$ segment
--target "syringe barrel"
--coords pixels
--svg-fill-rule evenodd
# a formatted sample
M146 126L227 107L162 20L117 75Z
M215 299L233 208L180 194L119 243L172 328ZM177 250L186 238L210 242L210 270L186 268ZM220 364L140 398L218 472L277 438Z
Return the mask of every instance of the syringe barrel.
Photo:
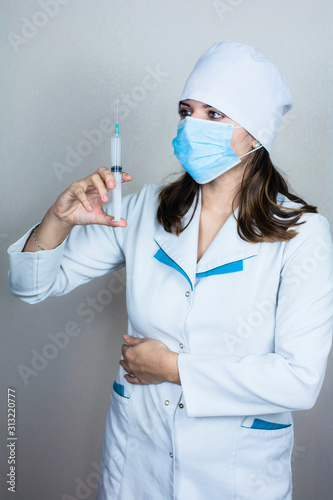
M122 172L122 138L119 134L115 134L115 135L111 137L111 171L115 172L117 171Z
M122 173L118 171L114 171L114 175L116 184L116 186L112 191L113 211L114 221L120 221L121 219L121 181Z

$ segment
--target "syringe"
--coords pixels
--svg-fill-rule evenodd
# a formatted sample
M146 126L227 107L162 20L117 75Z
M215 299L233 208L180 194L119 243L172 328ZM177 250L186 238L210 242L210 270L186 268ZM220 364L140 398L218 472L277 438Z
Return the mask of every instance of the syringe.
M112 136L111 141L111 171L114 175L116 186L112 191L113 195L113 213L115 221L121 221L121 193L122 171L122 138L119 134L118 113L118 99L117 101L117 121L115 127L115 135Z

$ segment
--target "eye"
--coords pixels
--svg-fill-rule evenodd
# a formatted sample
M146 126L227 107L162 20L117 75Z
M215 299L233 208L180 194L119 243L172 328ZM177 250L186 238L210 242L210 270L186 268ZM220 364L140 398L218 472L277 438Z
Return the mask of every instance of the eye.
M189 110L190 109L180 108L178 112L181 119L187 116L190 116L191 115L191 111Z
M209 110L209 114L210 118L215 119L213 120L223 119L224 117L225 116L221 113L216 111L211 110L210 112Z

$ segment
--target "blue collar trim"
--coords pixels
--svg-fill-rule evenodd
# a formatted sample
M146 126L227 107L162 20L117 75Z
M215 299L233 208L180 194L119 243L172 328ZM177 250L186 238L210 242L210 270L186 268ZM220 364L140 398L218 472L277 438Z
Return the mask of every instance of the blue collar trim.
M228 263L205 272L197 273L196 276L200 278L209 276L225 274L243 271L243 260L239 260L234 262ZM158 261L173 268L183 275L187 280L191 287L192 292L193 288L191 281L188 276L182 268L173 260L160 248L159 249L154 256Z
M231 273L236 272L243 271L243 260L239 260L234 262L228 263L205 272L197 273L196 276L199 277L205 277L215 275Z
M154 256L156 259L162 263L167 265L175 269L179 272L186 278L189 283L191 287L192 292L193 291L193 287L190 279L183 269L174 261L160 248L159 249Z

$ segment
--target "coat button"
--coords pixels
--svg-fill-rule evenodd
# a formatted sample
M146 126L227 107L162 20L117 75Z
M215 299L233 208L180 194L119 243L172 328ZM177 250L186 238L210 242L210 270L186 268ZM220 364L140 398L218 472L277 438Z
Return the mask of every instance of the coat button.
M180 407L181 409L184 408L184 404L180 403L179 405L179 409Z
M183 344L181 343L179 343L179 348L182 349L183 349Z
M188 297L190 296L190 292L188 291L186 291L185 296Z
M170 458L173 458L173 453L171 451L169 454Z
M165 400L164 404L167 406L169 405L169 400Z

